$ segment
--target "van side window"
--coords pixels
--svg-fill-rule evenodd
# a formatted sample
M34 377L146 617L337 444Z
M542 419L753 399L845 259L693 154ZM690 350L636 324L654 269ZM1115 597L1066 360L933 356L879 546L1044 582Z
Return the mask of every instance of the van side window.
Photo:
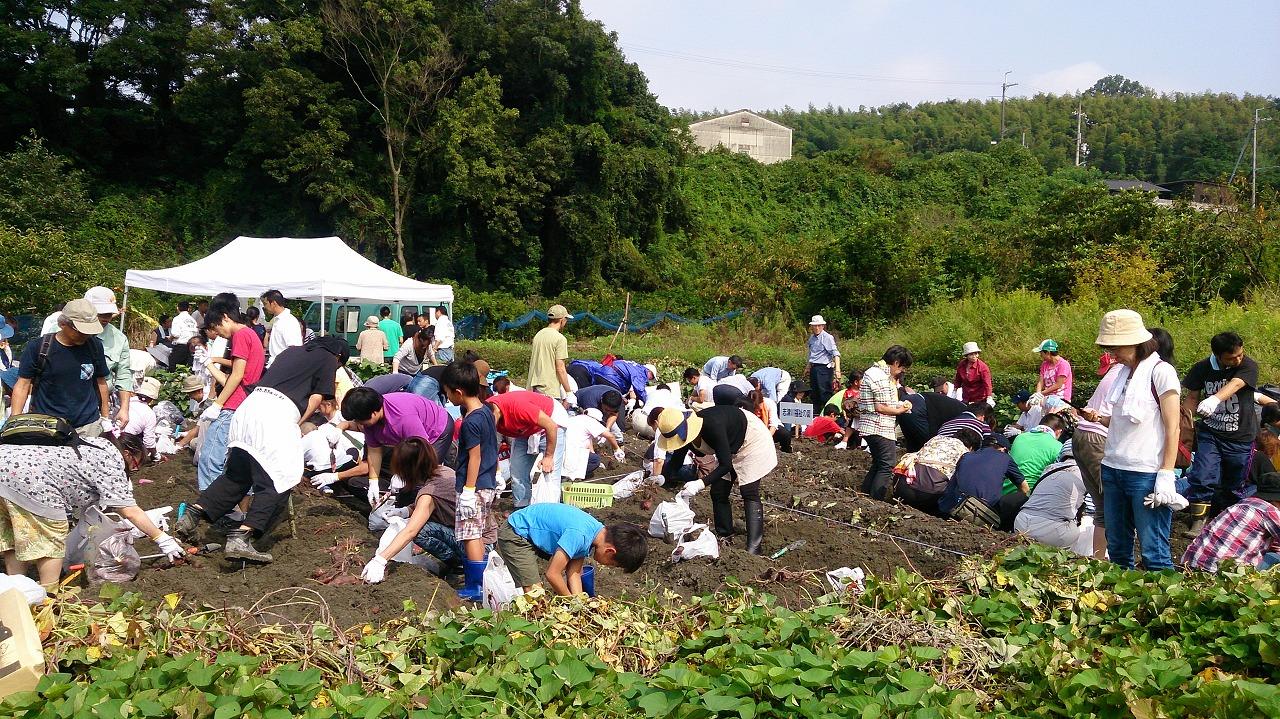
M418 312L418 306L407 305L401 307L400 325L405 325L413 322Z
M342 334L346 332L345 311L345 306L338 305L336 309L336 313L333 330L335 334Z
M355 332L361 323L360 314L360 306L346 306L346 322L347 332Z

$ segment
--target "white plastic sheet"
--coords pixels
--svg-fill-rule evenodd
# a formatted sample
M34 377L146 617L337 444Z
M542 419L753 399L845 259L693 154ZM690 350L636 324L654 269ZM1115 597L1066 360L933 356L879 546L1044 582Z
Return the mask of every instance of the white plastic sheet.
M678 545L673 551L671 558L672 563L700 558L709 558L714 559L719 557L719 540L706 524L694 524L680 536Z

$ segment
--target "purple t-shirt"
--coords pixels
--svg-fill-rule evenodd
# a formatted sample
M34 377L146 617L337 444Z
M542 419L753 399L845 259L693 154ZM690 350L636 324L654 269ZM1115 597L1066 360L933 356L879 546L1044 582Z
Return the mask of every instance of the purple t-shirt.
M1073 373L1071 365L1065 358L1059 356L1051 360L1042 362L1040 369L1040 376L1046 390L1056 384L1059 377L1065 377L1065 384L1059 392L1045 392L1046 396L1060 396L1069 403L1072 397Z
M410 437L420 437L433 444L449 427L449 415L441 405L416 394L404 392L398 392L383 396L384 418L382 422L365 428L365 440L368 446L375 447L393 446Z

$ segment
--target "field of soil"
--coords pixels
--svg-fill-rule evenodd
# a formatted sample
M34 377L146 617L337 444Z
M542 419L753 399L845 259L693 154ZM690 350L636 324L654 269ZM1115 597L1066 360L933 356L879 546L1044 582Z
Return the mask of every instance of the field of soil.
M824 592L822 571L844 566L861 567L870 575L887 575L902 566L932 577L947 573L964 553L989 554L1015 541L1010 536L925 515L909 507L873 501L855 491L867 465L867 454L800 443L793 454L779 454L780 466L762 482L766 513L765 554L770 554L799 539L806 543L775 561L745 553L742 535L722 546L720 559L670 563L671 545L651 538L649 558L640 571L629 575L613 568L598 568L597 589L603 596L636 596L668 590L687 596L714 591L729 579L761 587L789 605L797 606ZM175 592L185 601L203 605L242 607L269 619L274 615L299 622L326 610L342 625L371 622L400 613L405 599L411 599L419 609L456 607L459 598L449 585L417 567L392 562L385 582L371 586L357 580L361 569L376 549L378 537L367 530L363 516L302 486L294 494L294 521L283 521L257 546L274 554L276 562L263 566L227 561L218 552L169 567L162 561L146 562L137 579L127 587L154 599ZM196 496L194 468L185 456L139 471L133 478L138 502L144 509L193 501ZM591 512L604 521L629 521L646 527L656 503L671 498L672 492L650 487L637 496ZM710 504L705 490L692 502L698 521L710 523ZM205 542L221 542L216 530L205 524ZM599 471L606 478L627 472L632 466ZM735 524L742 529L741 504L735 500ZM629 457L642 448L638 439L627 445ZM139 541L140 554L152 552L149 541Z

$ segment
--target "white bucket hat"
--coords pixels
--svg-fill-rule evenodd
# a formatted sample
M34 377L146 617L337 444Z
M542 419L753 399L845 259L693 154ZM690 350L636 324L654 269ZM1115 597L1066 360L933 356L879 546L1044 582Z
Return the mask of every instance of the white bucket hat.
M962 354L967 355L974 353L979 353L982 351L976 342L969 341L963 345Z
M812 317L809 323L810 326L821 325L826 325L827 323L823 316L819 314Z
M1129 309L1121 309L1109 312L1104 315L1101 321L1096 342L1098 346L1129 346L1142 344L1152 338L1152 334L1147 330L1141 317L1137 312Z

